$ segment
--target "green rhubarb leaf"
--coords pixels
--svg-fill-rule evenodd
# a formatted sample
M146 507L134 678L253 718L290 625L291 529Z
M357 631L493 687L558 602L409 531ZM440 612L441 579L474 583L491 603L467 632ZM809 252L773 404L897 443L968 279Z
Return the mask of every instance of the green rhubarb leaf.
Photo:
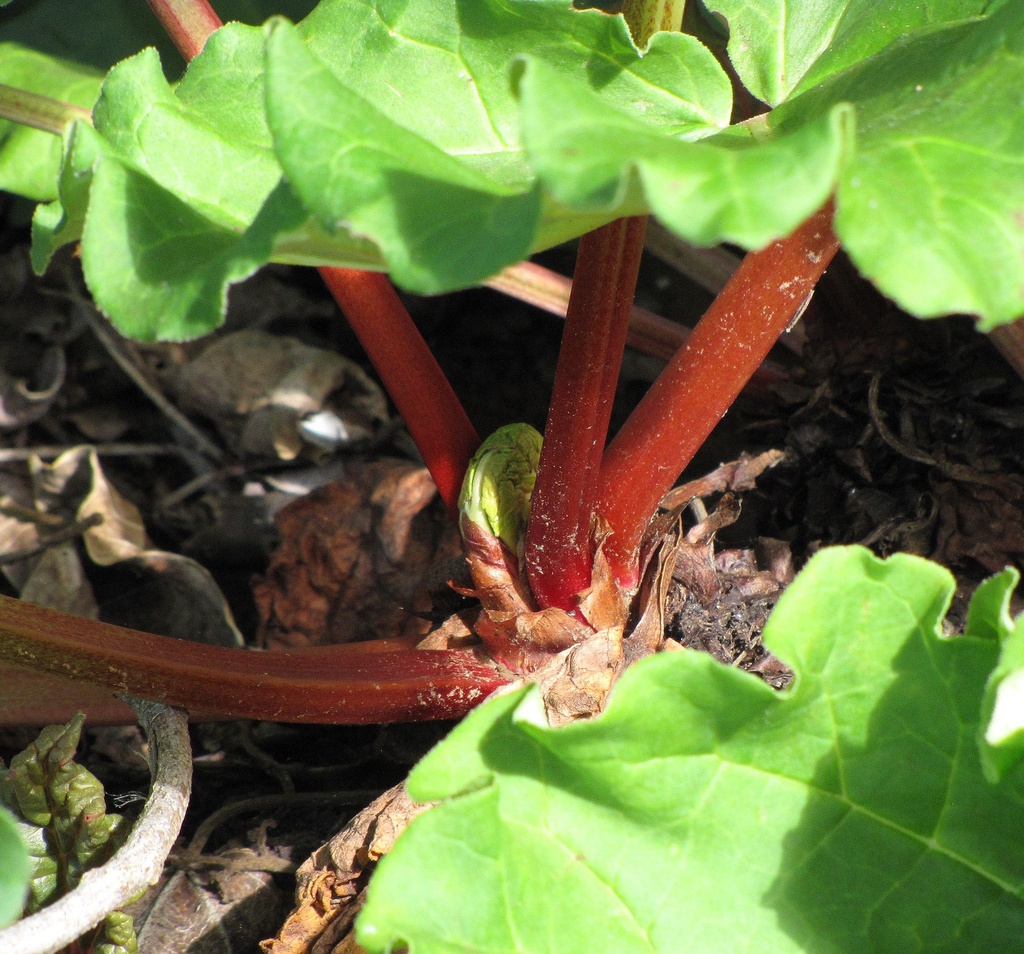
M0 806L0 928L16 920L21 916L28 890L31 873L31 867L27 848L20 834L14 816L4 808Z
M216 32L175 88L164 78L158 54L150 48L118 64L108 75L94 113L95 130L78 123L67 136L57 200L38 208L33 227L33 265L41 272L59 246L81 238L83 266L88 285L97 302L125 334L144 340L194 337L209 332L223 320L228 287L251 274L274 255L293 261L322 260L337 254L337 243L329 243L282 179L264 113L264 44L262 30L233 23ZM345 248L345 263L363 264L380 262L364 240L352 239Z
M992 0L938 0L925 4L909 2L879 3L875 0L826 0L812 4L783 0L763 0L755 4L737 0L704 0L704 5L726 20L729 30L728 54L746 88L768 105L777 105L798 88L806 88L876 53L905 35L980 15L1000 5Z
M0 42L0 84L22 89L85 108L91 108L99 93L102 76L98 70L72 62L56 59L17 44ZM56 197L57 174L61 160L61 140L55 135L0 119L0 189L38 200L50 200Z
M622 215L652 212L685 239L759 247L784 234L837 191L837 231L858 267L905 308L923 316L969 311L988 328L1024 313L1024 126L1018 90L1024 85L1024 22L1011 2L870 3L866 0L712 5L731 22L734 61L751 88L778 108L739 127L728 127L732 93L726 74L696 38L658 33L641 55L621 18L572 8L566 0L325 0L296 28L277 18L263 31L234 25L217 32L176 89L169 85L152 50L123 61L109 74L96 110L97 140L77 131L67 136L56 201L37 214L35 262L41 268L58 245L82 237L87 280L99 303L129 335L171 337L201 334L220 322L228 287L267 260L387 269L410 290L434 292L472 284L525 255Z
M33 219L31 257L34 270L41 275L52 257L60 247L81 238L88 206L93 169L101 156L108 151L104 141L90 125L75 122L65 135L64 148L65 154L58 180L58 198L51 202L38 204Z
M1024 19L1012 3L983 18L912 34L780 107L768 120L775 132L790 132L843 102L855 106L857 140L839 180L836 230L859 270L908 310L923 317L962 312L980 315L983 330L1024 314L1024 107L1019 91L1024 85Z
M252 226L241 233L215 224L174 195L135 170L116 161L103 161L96 167L91 188L91 203L103 206L105 216L89 217L83 235L83 269L98 306L116 319L121 332L139 340L186 339L206 334L222 322L229 285L249 276L270 258L275 233L300 224L305 217L285 183L274 189Z
M461 3L451 0L426 0L413 4L351 0L325 0L297 31L278 23L268 41L268 110L279 157L290 181L326 229L341 229L373 240L397 281L419 291L439 291L478 281L527 254L532 247L565 238L558 214L544 224L533 171L524 160L511 74L518 51L529 51L559 76L584 72L609 107L643 112L648 127L666 134L691 135L727 124L730 101L729 81L708 52L690 36L667 35L641 60L621 18L573 10L561 0ZM568 234L578 234L597 222L578 214Z
M20 3L0 14L0 83L91 109L98 96L103 74L116 63L146 46L158 46L163 60L179 73L184 64L154 16L138 7L138 0L38 0ZM61 155L61 142L51 134L0 121L0 189L38 200L54 200ZM216 7L222 19L258 24L273 12L301 18L315 5L315 0L219 0Z
M1011 598L1020 578L1020 573L1016 568L1008 567L1004 571L989 578L980 584L972 596L968 610L965 632L974 636L990 638L1002 643L1012 635L1015 626L1011 611Z
M614 108L643 114L650 126L681 137L727 125L732 95L727 77L700 43L683 34L665 35L641 59L623 20L592 10L575 10L564 0L324 0L298 28L312 51L349 88L357 90L383 114L482 172L509 184L533 181L521 154L518 111L511 73L518 56L529 53L564 76L582 75Z
M367 237L379 246L397 282L425 291L440 291L490 276L505 264L528 255L539 212L538 192L487 178L447 152L385 116L369 102L343 85L308 51L292 25L280 20L272 27L268 42L268 115L275 134L279 156L291 184L327 230L342 225L345 231ZM467 234L475 237L471 244L461 241Z
M307 217L281 179L263 112L263 39L258 28L230 25L215 33L176 90L164 78L157 53L151 48L119 64L109 73L94 112L95 133L76 128L69 138L61 174L59 202L41 209L34 224L34 265L40 271L58 246L81 235L83 266L88 284L99 306L114 318L124 333L141 339L191 337L208 332L222 321L228 285L248 276L271 257L275 235L298 228Z
M233 230L249 225L281 176L261 109L263 44L259 29L232 25L217 32L176 90L166 82L156 50L148 49L114 67L104 82L103 94L94 111L94 125L123 165L134 167L158 185L181 199L214 224ZM209 77L215 76L219 90L211 95Z
M613 210L619 215L653 212L664 224L689 241L704 245L727 241L758 248L792 230L827 201L834 188L853 115L842 104L813 118L790 135L759 141L749 130L732 128L696 142L686 142L650 125L641 115L615 109L585 83L562 77L545 63L528 56L521 86L523 138L533 167L558 201L575 209ZM668 34L656 34L651 49L656 49Z
M1024 937L1024 767L1014 765L996 785L984 779L977 740L983 696L1000 648L991 635L943 638L940 624L956 587L947 570L903 554L883 561L854 546L817 554L784 595L763 634L766 645L795 668L795 684L779 694L754 677L694 652L661 654L626 671L601 718L556 729L544 726L533 690L499 698L478 709L414 770L408 786L416 799L445 801L413 822L376 872L358 927L359 942L372 953L407 944L412 954L454 951L677 952L683 947L711 954L750 950L785 952L984 952L1018 950Z

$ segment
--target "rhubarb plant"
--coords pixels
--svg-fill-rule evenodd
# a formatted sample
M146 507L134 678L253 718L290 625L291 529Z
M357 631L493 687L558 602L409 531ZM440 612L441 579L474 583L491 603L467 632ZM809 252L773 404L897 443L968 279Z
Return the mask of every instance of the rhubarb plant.
M268 261L317 265L376 366L466 538L484 652L345 647L326 669L322 658L169 648L163 640L90 622L70 631L59 615L0 601L0 655L209 712L327 722L462 715L512 678L537 677L545 690L520 688L479 708L412 776L414 795L446 802L417 821L382 868L359 927L366 950L678 950L682 938L703 950L1012 950L1024 935L1024 879L1020 870L1021 632L1007 614L1011 573L983 585L962 637L940 635L953 584L946 571L911 557L881 562L856 548L819 555L785 596L764 639L798 674L785 694L692 653L659 653L624 671L601 716L553 729L550 664L596 705L563 718L599 711L627 659L654 653L662 634L630 625L649 616L635 602L665 549L651 522L659 501L786 326L796 318L841 241L855 265L885 293L919 317L967 311L989 330L1024 314L1023 24L1011 0L955 0L939 5L825 0L809 9L708 0L693 33L679 32L679 8L651 27L654 4L626 4L625 17L572 8L561 0L322 0L304 20L223 26L204 0L149 0L190 67L174 82L154 48L121 60L101 79L73 50L41 50L18 38L1 49L2 115L38 128L0 140L0 184L40 201L33 223L33 262L41 271L61 245L79 243L85 279L97 303L124 333L146 340L200 336L221 322L228 288ZM549 419L534 476L531 451L471 459L479 439L382 272L410 291L437 293L474 284L536 250L582 235ZM693 243L731 242L752 251L612 443L605 440L647 214ZM733 79L701 39L726 26L731 70L764 112L735 116ZM525 508L488 497L487 474L500 486L533 486L524 535ZM87 36L103 19L85 2L74 5Z

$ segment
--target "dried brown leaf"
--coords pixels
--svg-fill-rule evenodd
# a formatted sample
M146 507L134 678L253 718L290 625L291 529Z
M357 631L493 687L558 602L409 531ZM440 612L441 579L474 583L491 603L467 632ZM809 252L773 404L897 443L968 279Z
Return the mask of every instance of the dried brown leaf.
M977 561L988 573L995 573L1007 566L1020 566L1024 559L1024 478L1017 474L990 475L990 483L950 481L936 482L934 490L938 503L938 523L935 546L930 558L947 565L960 565L969 560Z
M704 497L716 492L723 493L730 490L743 491L753 489L759 476L766 470L776 466L785 459L784 451L770 450L754 457L744 454L736 461L723 464L707 475L688 482L669 491L662 500L660 508L670 511L685 505L694 498Z
M332 644L401 635L424 635L428 627L417 611L425 608L418 596L433 564L446 556L458 544L426 470L404 461L386 459L351 465L343 479L320 488L284 508L276 517L281 543L263 578L253 588L261 619L259 639L267 648L290 648Z
M191 954L249 954L261 938L279 924L284 911L272 884L272 875L261 871L228 870L214 871L177 871L159 887L145 916L144 924L139 932L139 950L157 952L187 951ZM221 855L228 865L236 849L226 849Z

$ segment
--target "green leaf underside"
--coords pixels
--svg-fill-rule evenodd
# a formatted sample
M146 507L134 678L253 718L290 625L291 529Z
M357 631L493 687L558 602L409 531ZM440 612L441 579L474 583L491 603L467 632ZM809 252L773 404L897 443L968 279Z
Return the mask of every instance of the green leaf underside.
M603 717L555 730L541 726L530 691L496 699L475 712L413 771L409 791L418 799L450 799L417 820L380 865L359 923L359 942L371 953L405 941L413 954L447 951L649 951L894 952L983 952L1024 950L1024 767L1008 767L999 785L989 785L982 776L977 735L982 695L1000 649L988 619L981 635L943 639L938 631L955 586L949 573L916 557L898 556L882 562L861 548L838 548L820 553L785 594L764 633L765 644L797 670L796 685L780 695L749 675L694 652L658 655L635 666L621 680Z
M328 230L338 227L373 238L387 253L391 272L398 282L430 292L452 288L467 272L481 279L528 254L539 209L539 196L533 188L525 191L486 178L438 146L384 116L372 104L340 83L306 48L293 27L281 21L268 40L268 114L278 145L278 154L291 184ZM465 235L476 236L473 245L459 241Z
M839 170L849 109L840 106L813 118L789 135L760 143L745 130L729 129L695 143L683 144L650 127L637 116L609 107L598 94L563 79L546 64L529 56L521 84L523 137L535 169L557 200L571 207L615 209L623 213L641 214L651 210L664 224L692 242L705 245L725 241L757 248L792 230L824 203L833 190ZM567 119L565 102L575 104Z
M263 31L232 25L217 34L175 91L163 80L152 52L119 64L107 81L96 119L105 144L94 167L119 165L122 171L103 173L104 189L92 191L83 158L70 151L62 178L61 204L41 210L37 219L37 267L62 243L84 234L87 279L102 307L130 334L173 338L202 333L219 323L227 287L267 260L386 268L411 291L437 292L472 284L529 253L625 214L652 212L684 238L704 245L727 240L753 249L788 232L838 188L837 230L858 267L899 303L924 317L958 311L979 314L986 328L1024 313L1024 108L1020 101L1023 21L1006 5L948 0L917 13L918 4L896 3L891 18L862 1L836 0L790 11L783 3L716 7L732 20L736 62L753 88L782 106L746 127L727 129L731 97L728 79L705 47L684 34L656 34L644 56L638 55L620 18L573 10L561 0L325 0L297 29L278 19ZM98 245L112 243L133 274L117 279ZM156 196L163 215L160 221L136 205ZM291 188L276 188L284 172Z
M518 135L519 119L512 75L519 50L542 59L556 75L580 75L586 58L587 83L600 87L605 103L644 112L649 127L665 135L702 135L727 123L730 96L726 77L704 48L684 35L666 37L651 54L639 59L622 21L593 11L579 13L560 2L466 3L437 1L417 4L326 2L298 29L309 45L306 52L287 28L279 25L268 42L269 110L280 159L290 180L327 228L339 223L377 242L396 280L421 291L439 291L484 278L544 243L540 199Z

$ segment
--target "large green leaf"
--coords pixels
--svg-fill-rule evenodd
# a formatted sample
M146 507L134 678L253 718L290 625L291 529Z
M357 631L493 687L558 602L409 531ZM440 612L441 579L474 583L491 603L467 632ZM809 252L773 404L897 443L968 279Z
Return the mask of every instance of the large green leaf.
M968 621L969 630L998 640L1001 646L999 661L988 680L983 707L982 759L987 776L995 781L1024 757L1024 613L1014 622L1010 615L1011 595L1021 575L1016 569L1009 568L980 586L971 604L972 613Z
M650 127L670 135L694 137L724 126L729 120L731 93L726 76L700 44L683 34L661 36L644 58L639 57L623 20L593 10L575 11L563 0L324 0L299 27L310 48L347 87L357 90L385 115L483 171L523 185L533 180L520 154L518 113L511 72L518 57L527 54L545 62L562 77L581 77L613 107L642 114Z
M535 189L487 177L431 141L389 118L363 97L343 85L306 48L290 25L282 21L273 30L268 45L268 115L278 143L278 154L291 184L327 230L343 225L346 233L367 236L381 249L396 280L424 291L443 291L464 283L469 275L479 281L529 253L540 211L539 194ZM461 241L466 234L475 236L473 244Z
M155 17L135 0L22 0L0 14L0 83L88 108L96 102L103 74L119 61L150 45L157 47L174 74L180 72L183 63ZM55 199L61 151L59 141L49 134L0 121L0 188L38 200ZM216 6L223 19L257 24L274 12L299 17L315 6L315 0L220 0Z
M1000 649L989 620L980 636L942 638L941 621L955 588L947 571L914 557L898 556L882 562L860 547L819 553L787 591L764 632L765 643L796 669L796 684L780 695L755 678L697 653L664 654L645 661L626 672L601 718L553 730L542 724L532 692L495 699L474 713L412 773L409 789L416 799L446 800L413 823L378 869L359 926L359 942L373 953L407 942L412 954L466 950L497 952L736 952L988 952L1024 950L1024 767L1009 767L995 786L983 778L977 737L983 694Z
M166 83L156 51L150 48L117 65L108 75L94 113L95 135L80 126L69 135L58 203L39 208L34 225L34 263L39 270L60 243L82 237L85 276L99 306L115 317L124 333L141 338L179 338L204 334L221 321L228 285L245 277L269 259L276 233L299 226L307 217L285 187L278 188L282 173L271 148L263 107L263 41L260 29L235 24L216 32L176 90Z
M693 138L727 125L731 94L725 75L705 49L689 36L665 35L640 59L622 20L591 11L577 12L560 0L503 3L432 0L413 4L356 0L325 0L298 29L308 51L283 24L273 31L268 46L269 114L279 157L290 181L327 229L343 227L374 241L397 280L420 291L438 291L481 280L538 246L562 238L560 220L544 225L533 169L525 162L519 135L519 111L511 76L518 53L526 50L556 77L585 76L588 87L599 89L605 107L644 113L646 128L656 135ZM569 234L575 234L592 224L586 217Z
M965 311L979 316L984 329L1024 314L1024 128L1024 20L1017 5L1010 4L988 17L910 36L780 107L769 121L780 134L805 123L842 101L856 106L856 147L839 181L837 231L857 267L908 310L925 317Z
M528 56L521 87L523 137L531 163L556 199L568 207L622 214L654 213L665 225L692 242L705 245L726 241L757 248L791 231L824 203L833 191L852 120L851 111L841 105L821 113L787 136L758 140L746 129L728 128L698 142L686 142L650 125L637 111L618 110L587 85L562 78L548 64ZM657 48L659 38L672 39L672 34L657 34L651 45Z
M999 5L991 0L935 0L926 4L911 2L879 2L875 0L824 0L810 4L803 0L760 0L756 4L743 0L704 0L706 7L724 17L729 27L728 55L745 86L758 98L774 107L786 99L795 89L808 87L876 53L903 36L983 14Z

